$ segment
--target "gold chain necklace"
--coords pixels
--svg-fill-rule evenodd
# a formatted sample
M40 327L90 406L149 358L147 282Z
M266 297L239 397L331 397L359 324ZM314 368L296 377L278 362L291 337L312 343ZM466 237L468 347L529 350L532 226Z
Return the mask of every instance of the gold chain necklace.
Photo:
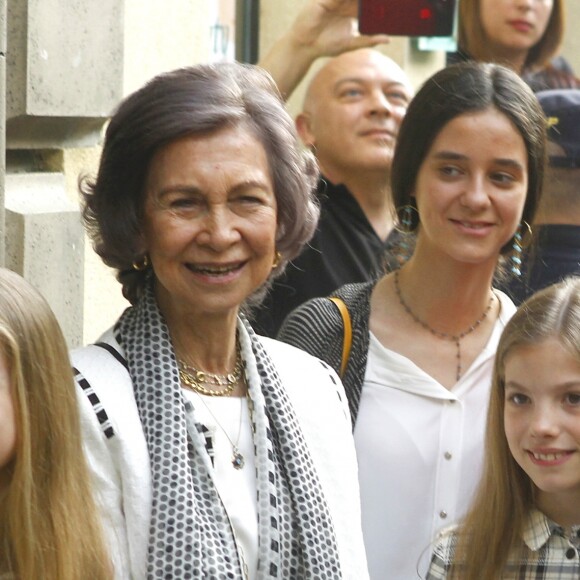
M245 366L241 354L241 348L238 340L236 343L236 361L235 366L232 372L224 375L212 373L200 370L194 367L182 359L177 358L180 379L183 385L187 388L195 392L210 396L229 396L233 392L234 388L241 380Z
M488 305L480 317L469 327L464 331L457 334L444 333L436 330L431 327L425 322L416 316L404 300L401 291L399 283L399 275L400 271L396 270L394 274L394 286L399 301L401 305L414 321L432 334L440 338L450 340L455 343L457 352L456 356L457 360L456 381L460 380L462 371L461 358L461 340L466 336L472 333L483 321L487 316L493 304L494 294L491 294Z

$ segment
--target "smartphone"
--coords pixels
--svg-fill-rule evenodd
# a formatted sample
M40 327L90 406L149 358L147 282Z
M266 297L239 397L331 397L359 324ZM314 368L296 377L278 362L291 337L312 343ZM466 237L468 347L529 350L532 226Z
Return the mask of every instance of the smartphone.
M453 35L456 0L359 0L359 33L364 34L387 34L397 36L425 37L434 36L449 36Z

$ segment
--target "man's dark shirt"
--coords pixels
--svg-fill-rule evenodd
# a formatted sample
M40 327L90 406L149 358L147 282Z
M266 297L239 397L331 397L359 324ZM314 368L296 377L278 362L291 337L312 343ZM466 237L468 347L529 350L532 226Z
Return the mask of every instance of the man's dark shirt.
M321 208L320 220L315 235L303 252L288 265L283 275L276 279L264 301L253 316L252 325L259 334L275 337L282 323L289 312L310 298L329 295L335 290L346 283L367 281L380 274L384 268L389 244L379 238L356 200L344 185L334 185L324 178L319 181L317 195Z
M542 225L537 227L538 242L535 247L530 248L529 254L524 260L521 278L508 280L504 289L517 306L534 293L571 275L580 276L580 226L570 225Z

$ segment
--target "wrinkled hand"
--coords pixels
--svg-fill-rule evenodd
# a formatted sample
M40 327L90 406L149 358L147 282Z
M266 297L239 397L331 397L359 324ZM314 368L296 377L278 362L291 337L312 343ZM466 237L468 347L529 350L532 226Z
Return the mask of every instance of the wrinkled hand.
M308 50L316 57L325 56L334 56L343 52L359 48L374 46L381 43L389 42L389 37L385 35L362 35L358 34L357 19L358 4L357 0L310 0L298 15L292 26L291 34L294 38L294 43Z

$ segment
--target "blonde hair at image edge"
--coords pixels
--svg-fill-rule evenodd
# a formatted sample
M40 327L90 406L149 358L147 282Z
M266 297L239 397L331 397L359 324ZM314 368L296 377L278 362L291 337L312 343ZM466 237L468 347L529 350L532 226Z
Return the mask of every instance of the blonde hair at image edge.
M558 339L574 358L580 362L580 278L573 277L547 288L528 299L518 310L506 326L499 343L495 361L492 390L488 415L485 444L486 448L483 477L473 505L461 526L455 561L458 565L453 567L447 578L466 580L494 580L500 577L511 548L519 543L527 514L534 506L534 487L529 477L518 465L510 452L504 430L505 387L504 382L506 356L519 346L537 345L550 338Z
M48 304L23 278L8 270L0 269L0 347L8 368L12 388L17 433L14 459L4 468L6 484L0 495L0 574L15 580L50 580L111 579L112 574L90 486L88 469L83 454L74 382L66 344L58 323Z

